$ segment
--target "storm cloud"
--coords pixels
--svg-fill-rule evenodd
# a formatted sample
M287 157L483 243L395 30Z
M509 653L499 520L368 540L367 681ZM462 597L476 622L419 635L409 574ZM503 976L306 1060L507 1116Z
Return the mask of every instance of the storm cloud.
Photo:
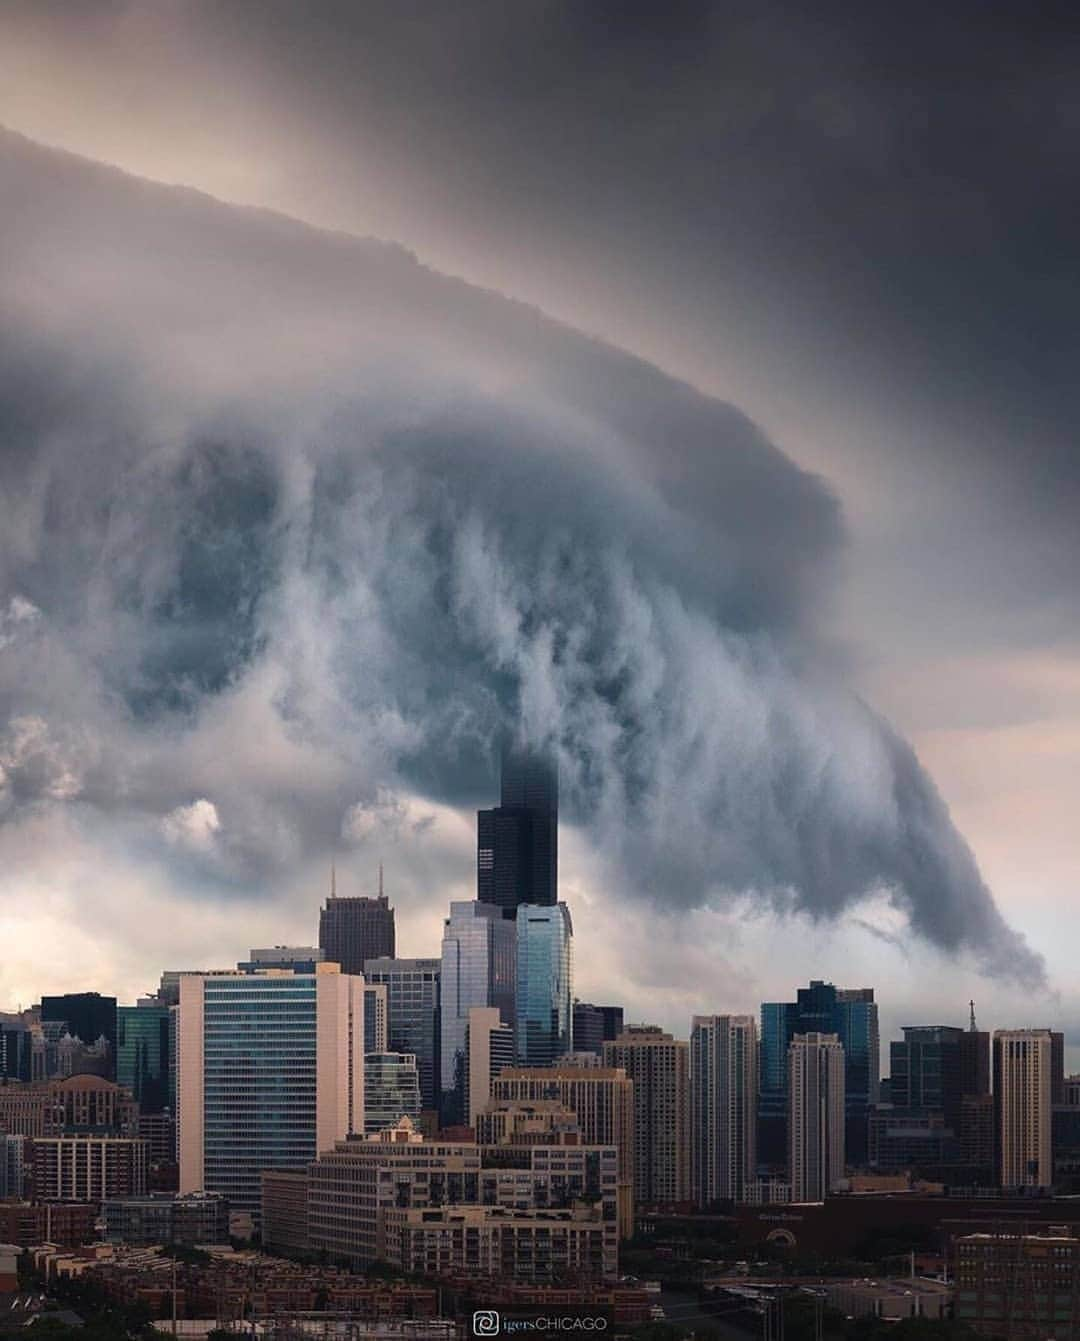
M846 686L841 654L817 633L844 545L842 518L827 484L793 465L744 414L523 306L428 270L400 247L319 232L279 217L152 185L5 134L0 140L6 238L0 265L0 486L0 811L6 823L40 807L87 807L126 827L130 840L201 887L287 886L291 869L381 825L424 831L424 805L471 806L491 795L494 742L505 728L559 750L568 822L584 830L612 889L660 910L751 902L827 920L884 895L918 935L999 975L1039 981L1042 962L1004 921L932 783L905 742Z

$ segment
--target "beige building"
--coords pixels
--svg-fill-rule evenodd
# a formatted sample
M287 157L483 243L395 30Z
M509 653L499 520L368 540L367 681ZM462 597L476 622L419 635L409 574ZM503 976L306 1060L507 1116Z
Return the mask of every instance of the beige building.
M1003 1187L1050 1187L1053 1181L1052 1136L1053 1075L1053 1037L1048 1029L996 1031L993 1040L994 1098L999 1160L999 1180Z
M749 1188L756 1178L756 1133L758 1094L758 1032L755 1017L744 1015L693 1016L690 1043L691 1095L691 1155L693 1200L701 1208L720 1200L747 1201Z
M60 1201L100 1202L112 1197L144 1195L147 1189L148 1146L145 1141L135 1137L80 1134L37 1138L32 1142L33 1197L42 1202Z
M181 1192L213 1191L225 1196L234 1210L258 1215L261 1203L261 1173L268 1169L298 1169L364 1125L364 981L359 977L342 974L337 963L318 963L312 973L273 968L249 973L181 976L177 1046L178 1139Z
M788 1121L789 1177L794 1202L821 1201L845 1175L845 1064L844 1049L836 1034L810 1032L795 1035L788 1049Z
M633 1083L635 1126L635 1163L633 1181L634 1201L641 1206L690 1201L690 1165L689 1045L654 1026L631 1025L615 1040L603 1043L604 1066L621 1068Z
M573 1111L577 1118L583 1141L590 1144L615 1147L618 1152L618 1198L620 1235L625 1238L633 1234L634 1177L636 1144L635 1129L634 1086L623 1067L591 1065L585 1066L557 1065L551 1068L508 1068L491 1082L492 1100L497 1103L515 1102L532 1103L547 1101L558 1103Z
M618 1253L617 1150L582 1144L577 1130L567 1133L555 1123L546 1143L481 1146L475 1143L425 1140L407 1117L395 1126L365 1138L342 1141L307 1168L307 1216L309 1249L361 1264L375 1260L391 1260L398 1249L388 1242L386 1211L409 1209L432 1213L447 1208L503 1209L507 1211L566 1211L580 1204L594 1213L601 1230L605 1260ZM281 1205L295 1192L264 1176L264 1195ZM269 1244L275 1246L275 1218L268 1210Z
M386 1261L404 1271L431 1276L484 1275L519 1284L537 1284L568 1279L599 1281L616 1275L618 1268L617 1243L603 1222L599 1208L580 1205L568 1209L524 1210L487 1206L446 1206L435 1209L387 1209L383 1214Z
M498 1007L470 1007L468 1014L466 1046L466 1102L465 1123L473 1126L477 1116L487 1105L490 1099L493 1078L514 1062L514 1033L512 1025L503 1022Z

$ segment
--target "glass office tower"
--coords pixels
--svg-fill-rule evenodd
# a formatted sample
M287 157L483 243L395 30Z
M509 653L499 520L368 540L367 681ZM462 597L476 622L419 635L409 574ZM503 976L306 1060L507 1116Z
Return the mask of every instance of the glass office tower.
M416 1055L419 1074L422 1105L425 1110L437 1109L440 1085L439 1064L440 1038L440 990L441 960L432 958L383 958L365 960L364 976L368 985L384 985L387 995L387 1050Z
M787 1147L788 1047L796 1034L836 1034L845 1054L845 1144L847 1161L858 1166L866 1161L869 1107L878 1102L880 1086L880 1049L877 1006L872 988L841 989L819 980L812 980L808 987L798 989L795 1003L764 1003L761 1008L761 1084L758 1137L759 1160L768 1166L783 1164Z
M130 1090L145 1113L157 1113L169 1106L170 1071L169 1007L150 1001L133 1006L118 1006L117 1011L117 1034L116 1079L118 1084Z
M523 1066L547 1066L572 1050L572 924L567 904L561 903L551 907L522 904L517 909L517 958L515 1000L515 1033L517 1062Z
M392 1052L379 1052L366 1055L364 1059L365 1083L364 1101L365 1105L364 1126L365 1134L370 1135L395 1125L404 1115L418 1122L421 1110L420 1086L416 1058L411 1054Z
M465 1107L465 1078L469 1010L476 1005L497 1007L504 1022L514 1021L516 962L516 923L505 919L501 908L477 902L452 902L444 928L441 963L441 1029L440 1062L441 1110L445 1125L462 1121Z

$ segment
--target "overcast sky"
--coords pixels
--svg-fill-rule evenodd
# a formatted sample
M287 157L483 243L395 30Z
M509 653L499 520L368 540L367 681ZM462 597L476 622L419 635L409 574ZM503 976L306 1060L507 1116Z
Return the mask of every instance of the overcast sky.
M0 188L23 205L6 258L2 577L0 1006L79 986L134 996L168 967L230 962L252 944L311 939L331 857L343 892L369 888L382 856L404 953L435 953L445 902L472 893L473 807L496 788L486 735L508 712L558 739L568 785L561 880L577 926L580 991L685 1032L692 1011L751 1009L816 975L879 988L885 1024L963 1021L972 995L984 1025L1057 1023L1080 1044L1073 974L1080 738L1077 313L1077 24L1071 6L479 3L58 4L0 6L0 123L25 136L153 179L410 248L424 265L522 301L680 381L381 253L160 197L8 143Z

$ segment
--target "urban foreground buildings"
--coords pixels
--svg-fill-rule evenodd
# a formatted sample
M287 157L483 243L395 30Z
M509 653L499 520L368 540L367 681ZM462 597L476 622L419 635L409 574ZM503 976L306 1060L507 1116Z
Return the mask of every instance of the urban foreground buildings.
M703 1208L719 1200L744 1201L756 1174L756 1132L758 1085L758 1039L756 1022L752 1016L695 1016L692 1021L689 1058L692 1148L691 1153L692 1191L695 1202Z
M813 1033L795 1035L788 1048L788 1103L789 1175L794 1201L820 1201L834 1189L845 1174L845 1060L843 1047L836 1034Z
M492 1104L556 1102L575 1114L584 1142L594 1145L614 1147L617 1151L616 1188L620 1236L629 1237L633 1232L634 1183L636 1163L636 1119L633 1083L623 1067L606 1067L557 1065L551 1068L512 1068L504 1070L491 1081Z
M320 963L311 974L285 969L181 977L177 1047L180 1192L220 1192L234 1208L258 1216L262 1170L301 1167L350 1133L362 1130L364 1117L363 979L340 973L336 963Z
M637 1204L660 1205L690 1201L690 1144L689 1049L686 1041L677 1040L653 1025L631 1025L614 1042L604 1043L603 1056L605 1067L620 1068L633 1083L635 1122L634 1148L635 1152L634 1194Z
M415 1055L418 1065L423 1110L434 1110L438 1108L441 1083L439 1063L441 1002L440 988L441 960L437 958L402 958L380 957L366 960L363 967L364 978L369 985L382 986L386 988L386 1046L389 1050Z

